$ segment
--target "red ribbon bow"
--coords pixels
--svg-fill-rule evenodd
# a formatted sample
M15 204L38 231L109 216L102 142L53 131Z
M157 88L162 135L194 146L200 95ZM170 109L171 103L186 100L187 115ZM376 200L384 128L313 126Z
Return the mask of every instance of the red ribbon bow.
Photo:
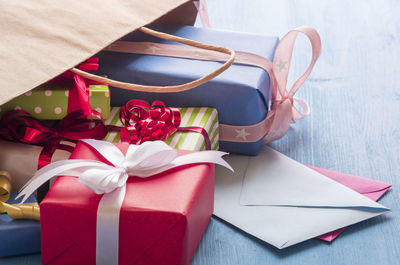
M107 129L101 120L88 120L85 114L79 111L75 111L69 114L60 121L53 127L48 126L32 116L27 112L23 110L13 110L4 114L0 120L0 136L7 140L32 144L47 145L56 141L64 140L75 141L86 138L103 139L107 133Z
M207 150L211 149L210 140L206 130L200 127L180 127L181 118L179 108L166 107L164 103L160 101L154 101L151 105L147 102L142 100L131 100L122 107L120 111L120 119L124 126L125 127L120 128L120 137L122 142L126 142L132 144L140 144L146 141L163 140L177 131L191 131L201 133L205 140L205 145Z
M122 107L120 111L120 118L124 125L120 133L121 141L133 144L140 144L146 141L159 140L165 140L169 134L171 135L178 130L181 119L179 110L175 108L166 107L164 103L160 101L154 101L151 105L147 102L142 100L131 100Z
M79 111L72 112L60 121L52 128L46 125L30 115L28 112L21 110L13 110L4 114L0 120L0 135L3 139L19 142L42 145L43 147L39 156L38 163L38 169L49 164L54 153L58 149L64 150L69 152L73 152L73 147L59 142L62 140L66 140L74 142L80 139L89 138L103 140L107 133L107 129L102 120L88 120L86 115ZM49 188L49 182L38 189L38 202L43 199ZM99 113L93 112L97 116L101 116Z
M82 112L76 111L69 114L63 119L57 123L55 127L51 128L30 115L28 112L21 110L13 110L4 114L0 120L0 136L5 139L10 141L41 145L43 148L39 156L38 165L38 169L50 163L53 155L56 149L64 150L69 152L73 152L73 147L68 145L61 144L60 141L63 140L74 142L80 139L91 138L102 140L107 134L107 129L101 120L94 120L96 121L87 120L86 116Z

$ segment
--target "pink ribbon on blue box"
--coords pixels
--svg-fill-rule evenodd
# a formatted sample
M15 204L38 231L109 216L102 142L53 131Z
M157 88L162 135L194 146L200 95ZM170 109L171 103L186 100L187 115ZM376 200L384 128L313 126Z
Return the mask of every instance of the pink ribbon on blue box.
M257 124L242 126L223 124L219 124L220 136L220 141L248 143L258 141L264 138L264 142L270 142L278 139L284 136L290 127L290 124L308 115L310 112L309 106L305 100L293 97L294 95L310 74L317 60L321 53L321 41L318 32L313 28L306 26L302 26L287 33L281 40L277 46L274 57L273 62L259 55L241 51L236 51L235 63L240 64L244 64L262 68L269 74L270 78L272 97L270 108L267 117ZM211 61L224 61L227 59L226 55L217 52L205 50L187 46L149 42L139 42L117 41L103 50L108 51L121 52L183 58ZM290 65L294 46L298 33L303 33L309 39L312 49L312 56L310 64L306 70L289 90L286 89ZM296 107L295 102L302 108L302 111Z

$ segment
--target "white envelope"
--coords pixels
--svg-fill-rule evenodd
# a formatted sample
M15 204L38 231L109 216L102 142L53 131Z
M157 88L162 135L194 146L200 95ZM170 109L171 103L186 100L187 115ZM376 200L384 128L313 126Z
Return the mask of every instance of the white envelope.
M234 169L234 173L221 167L216 167L215 200L215 206L214 215L226 221L252 235L281 249L343 227L380 215L389 210L389 209L299 163L280 153L264 145L261 150L259 155L254 157L234 155L229 155L226 159Z

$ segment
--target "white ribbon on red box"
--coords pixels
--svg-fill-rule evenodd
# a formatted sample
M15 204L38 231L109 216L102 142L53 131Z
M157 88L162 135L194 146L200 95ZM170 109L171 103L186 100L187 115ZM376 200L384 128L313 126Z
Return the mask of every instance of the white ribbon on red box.
M81 140L92 147L102 155L104 159L113 165L110 165L100 161L81 159L61 160L48 165L40 169L25 186L17 197L23 197L22 203L39 187L52 177L62 175L78 177L78 181L91 189L98 194L104 194L99 203L97 214L96 243L96 264L100 265L118 265L119 237L119 216L122 203L125 197L127 179L131 176L143 178L147 178L170 169L189 164L208 163L218 164L233 170L227 162L221 158L228 153L217 151L206 151L190 153L185 155L179 156L176 150L175 150L162 141L146 142L140 145L130 145L125 155L112 143L90 139Z

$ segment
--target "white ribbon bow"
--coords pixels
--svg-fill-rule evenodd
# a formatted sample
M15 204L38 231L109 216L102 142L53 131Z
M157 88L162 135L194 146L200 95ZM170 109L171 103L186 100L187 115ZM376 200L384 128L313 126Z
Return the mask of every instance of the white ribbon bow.
M24 186L17 198L23 196L22 203L39 187L45 182L55 176L63 175L78 177L78 181L91 189L98 194L104 194L98 206L97 219L96 250L96 264L108 264L106 265L118 264L119 222L119 213L125 196L126 182L129 176L146 178L165 171L169 169L188 164L201 163L213 163L221 165L233 171L229 164L221 158L228 153L217 151L206 151L191 153L179 157L177 152L162 141L146 142L141 145L130 145L125 156L115 145L108 142L88 139L82 141L90 145L102 155L112 166L100 161L80 159L63 160L52 163L38 170L28 183Z
M219 164L233 170L227 162L221 158L228 153L217 151L209 151L197 152L177 157L177 151L170 147L162 141L146 142L141 145L130 145L125 156L116 146L108 142L90 139L82 140L97 150L104 158L110 162L113 166L107 164L99 161L80 159L63 160L52 163L38 170L28 183L24 187L16 198L23 196L23 202L39 187L45 182L55 176L64 175L78 177L78 181L91 189L98 194L109 193L123 186L126 182L129 176L146 178L165 171L169 169L183 165L197 163L212 163Z

